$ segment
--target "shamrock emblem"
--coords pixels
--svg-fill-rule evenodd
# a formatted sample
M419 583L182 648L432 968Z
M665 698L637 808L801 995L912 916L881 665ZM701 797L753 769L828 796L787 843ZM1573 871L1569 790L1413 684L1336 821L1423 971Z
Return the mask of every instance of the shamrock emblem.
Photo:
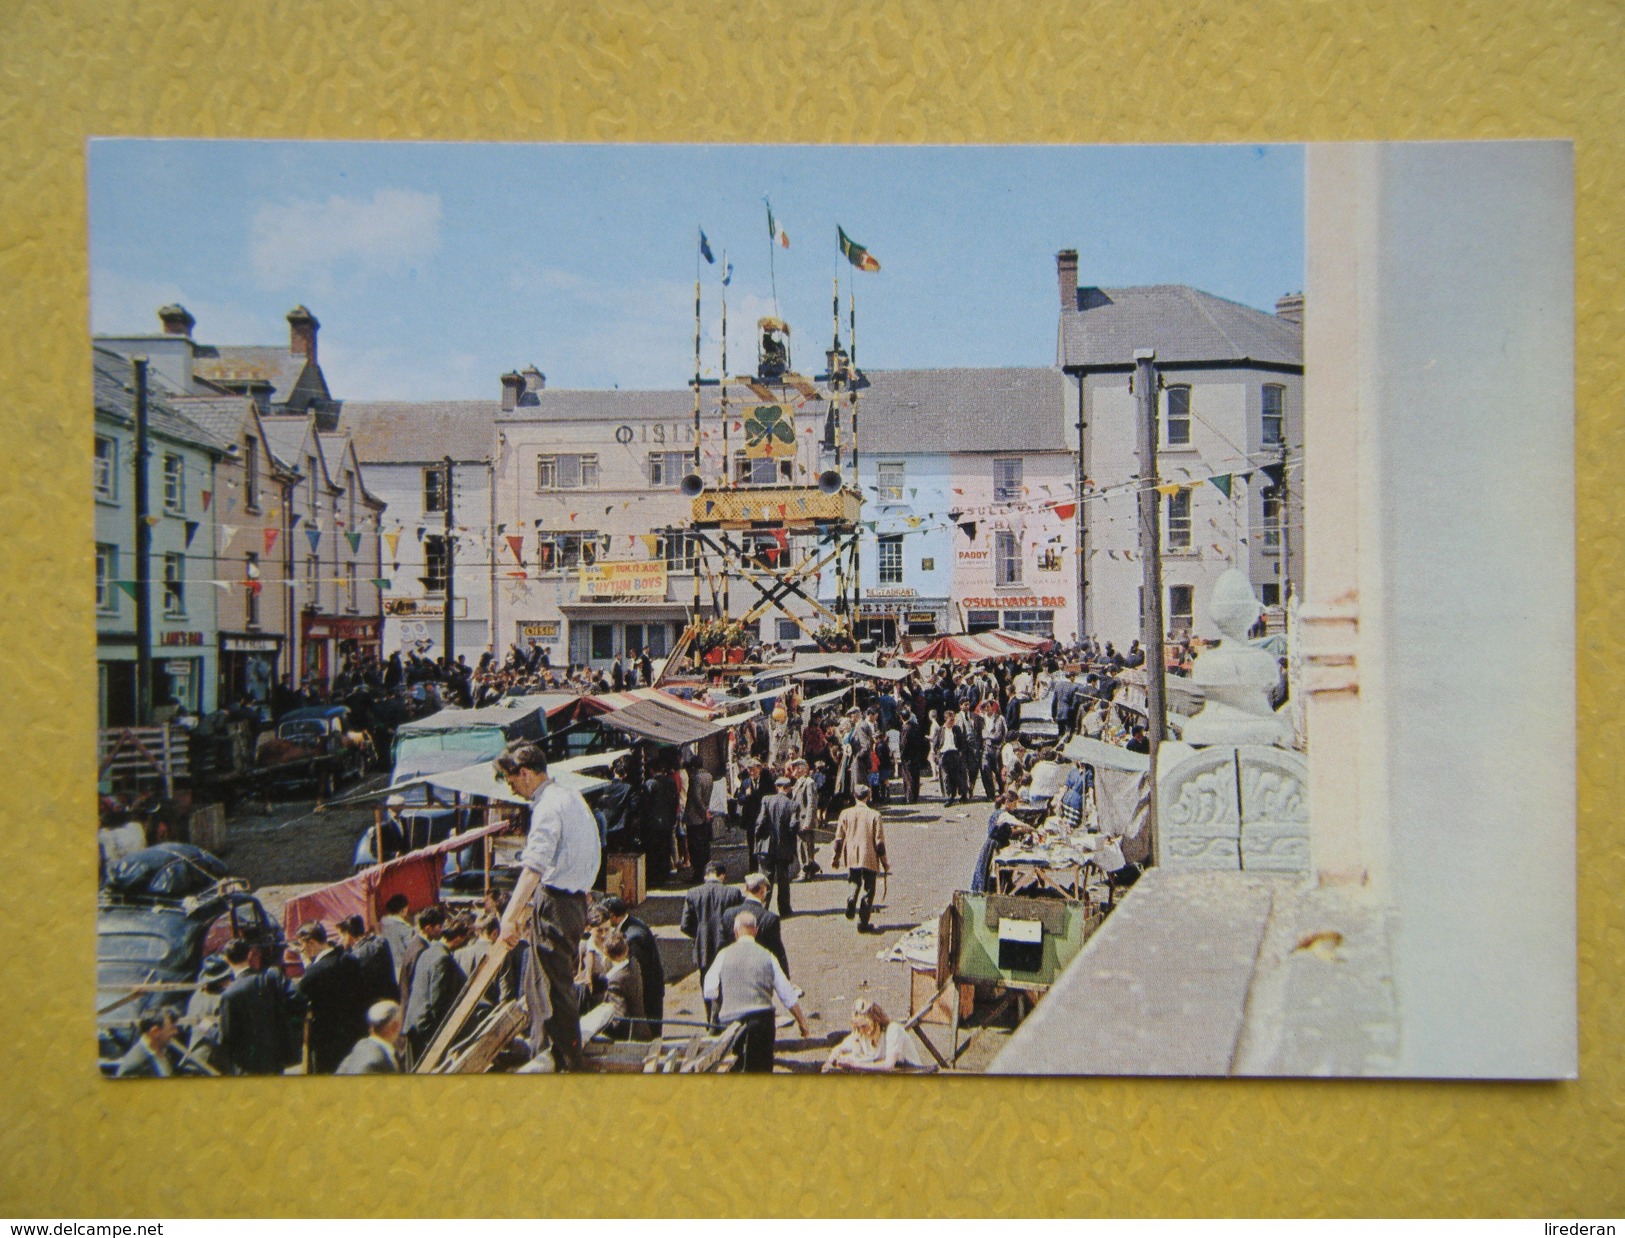
M794 424L785 406L778 404L764 404L757 406L746 415L744 422L747 455L755 457L770 457L793 454L795 447Z

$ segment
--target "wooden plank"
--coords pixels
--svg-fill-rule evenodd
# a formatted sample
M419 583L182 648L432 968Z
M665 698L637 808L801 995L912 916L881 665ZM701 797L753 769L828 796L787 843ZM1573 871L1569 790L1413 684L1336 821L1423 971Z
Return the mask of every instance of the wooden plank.
M497 975L510 949L501 939L495 941L466 984L455 1006L437 1031L423 1055L414 1066L413 1073L435 1073L437 1067L456 1040L460 1031Z
M527 1024L528 1018L523 1008L514 1000L500 1005L483 1020L473 1037L455 1057L449 1058L437 1073L446 1074L484 1074L503 1050Z

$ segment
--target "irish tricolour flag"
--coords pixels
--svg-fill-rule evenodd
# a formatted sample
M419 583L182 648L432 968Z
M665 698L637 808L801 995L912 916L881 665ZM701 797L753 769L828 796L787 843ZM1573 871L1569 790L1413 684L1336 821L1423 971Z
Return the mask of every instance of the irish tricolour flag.
M865 248L848 237L838 225L838 241L841 252L850 261L852 265L862 271L877 272L881 269L879 262Z
M777 222L771 208L770 202L764 199L767 207L767 220L771 239L781 247L787 249L791 246L788 236Z

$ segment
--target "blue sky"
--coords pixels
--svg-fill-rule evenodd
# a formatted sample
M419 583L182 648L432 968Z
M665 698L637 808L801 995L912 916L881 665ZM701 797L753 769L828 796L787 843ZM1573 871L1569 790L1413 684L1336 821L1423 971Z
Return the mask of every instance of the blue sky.
M322 320L321 359L334 394L347 399L495 398L500 373L534 362L556 387L681 387L693 371L693 299L698 227L704 227L720 264L704 268L705 370L717 370L722 251L736 268L728 294L730 370L754 365L753 321L774 308L764 194L792 243L775 255L778 310L791 324L797 368L816 373L830 338L831 277L857 280L859 362L871 368L1053 364L1057 313L1055 250L1079 249L1081 283L1108 286L1180 282L1263 309L1303 285L1302 148L1293 146L1091 147L863 147L617 146L129 140L98 140L89 147L91 326L96 333L157 332L156 307L178 300L197 317L196 338L221 345L285 341L287 309L303 302ZM882 262L880 274L857 274L836 251L837 222Z

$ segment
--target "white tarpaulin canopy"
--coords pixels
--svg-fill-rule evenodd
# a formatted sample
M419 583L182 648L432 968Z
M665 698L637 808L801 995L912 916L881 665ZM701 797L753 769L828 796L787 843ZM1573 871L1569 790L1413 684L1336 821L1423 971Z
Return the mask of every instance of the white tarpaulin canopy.
M1077 763L1132 772L1144 772L1150 769L1150 757L1146 754L1131 752L1125 748L1078 734L1069 740L1062 750L1062 755Z

